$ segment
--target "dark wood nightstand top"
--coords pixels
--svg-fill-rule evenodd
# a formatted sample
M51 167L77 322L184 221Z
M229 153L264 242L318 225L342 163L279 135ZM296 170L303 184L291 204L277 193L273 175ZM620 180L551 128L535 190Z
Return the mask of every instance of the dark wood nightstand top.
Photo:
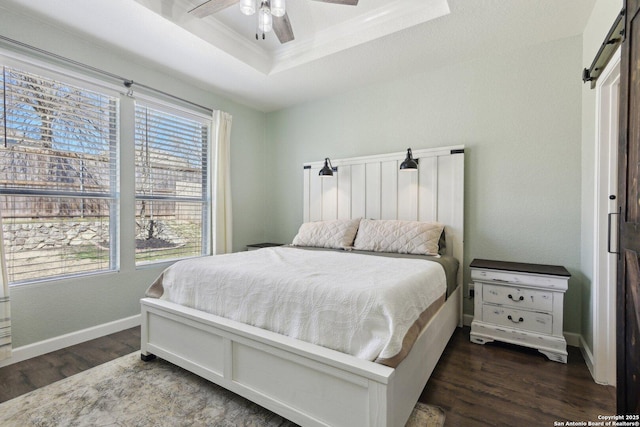
M272 247L283 246L283 244L281 243L257 243L255 244L250 244L246 246L249 248L263 248Z
M510 262L490 260L480 259L474 259L469 266L472 268L480 268L496 270L514 271L528 273L541 274L570 277L572 275L562 266L550 265L534 264L515 262Z

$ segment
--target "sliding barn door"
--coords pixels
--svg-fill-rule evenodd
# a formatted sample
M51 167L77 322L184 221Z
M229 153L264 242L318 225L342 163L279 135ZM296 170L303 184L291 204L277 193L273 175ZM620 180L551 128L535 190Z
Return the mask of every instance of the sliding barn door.
M640 414L640 269L639 265L640 245L640 62L640 0L626 0L626 37L622 45L621 70L619 164L620 236L620 259L618 272L617 303L617 414Z

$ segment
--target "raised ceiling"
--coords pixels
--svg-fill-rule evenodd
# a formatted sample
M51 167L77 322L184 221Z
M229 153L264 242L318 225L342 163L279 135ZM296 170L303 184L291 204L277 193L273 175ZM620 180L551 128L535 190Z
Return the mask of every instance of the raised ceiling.
M188 14L189 10L205 0L3 0L4 7L111 46L178 77L263 111L271 111L346 91L361 86L446 66L455 63L582 34L595 0L360 0L357 6L338 5L307 0L287 0L287 10L295 36L294 41L281 45L272 32L263 40L255 40L256 16L243 16L236 5L216 14L200 19Z
M215 14L202 18L195 17L187 12L206 0L134 0L190 32L267 75L298 66L431 20L450 13L447 0L363 0L356 6L327 3L310 0L291 0L287 2L287 13L291 22L295 39L282 45L273 32L267 33L265 38L256 40L257 16L245 16L240 12L238 3Z

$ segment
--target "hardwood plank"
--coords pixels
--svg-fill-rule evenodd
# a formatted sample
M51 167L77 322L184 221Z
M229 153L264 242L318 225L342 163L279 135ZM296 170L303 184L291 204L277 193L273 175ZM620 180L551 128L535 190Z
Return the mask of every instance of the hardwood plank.
M322 220L322 205L323 201L322 192L322 179L334 179L332 178L319 178L318 176L320 169L312 168L310 171L310 187L309 189L310 193L309 198L310 202L310 206L309 221L317 221Z
M338 194L337 199L337 203L338 219L352 219L351 203L352 197L351 190L352 186L351 179L351 165L340 166L337 176L337 190Z
M367 163L365 166L365 187L364 191L365 197L365 217L372 219L381 219L381 163Z
M365 195L366 179L366 169L365 164L356 164L351 166L351 218L366 217L366 199Z
M0 403L34 390L119 357L140 349L140 328L136 327L60 350L4 367L0 369Z
M403 171L398 173L398 219L403 220L412 220L414 221L418 219L418 194L419 190L418 183L418 171Z
M318 178L321 183L322 210L321 219L324 221L337 219L338 215L338 191L337 189L340 170L332 177L328 178Z
M303 185L304 189L303 194L303 222L310 222L310 196L311 168L307 168L305 167L303 171Z
M385 161L380 164L380 195L381 199L380 214L380 219L389 220L395 220L398 216L398 174L399 166L397 161Z
M418 180L418 221L437 221L438 190L438 157L427 157L419 159Z
M554 425L554 421L597 421L597 415L615 415L615 388L595 384L578 349L569 346L568 364L563 364L550 361L543 355L535 350L502 343L479 345L469 342L469 328L465 327L455 332L419 400L440 406L445 410L447 418L446 425L477 426Z

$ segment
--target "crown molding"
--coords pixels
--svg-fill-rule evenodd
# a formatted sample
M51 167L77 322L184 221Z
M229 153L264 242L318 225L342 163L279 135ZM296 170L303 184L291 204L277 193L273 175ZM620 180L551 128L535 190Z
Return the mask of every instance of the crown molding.
M169 9L163 0L134 0L237 59L266 75L275 74L396 32L449 14L450 10L446 0L397 0L348 20L319 31L311 38L296 40L271 51L266 50L216 19L201 19L193 17L186 12L192 8L193 4L186 0L176 0Z
M134 0L138 3L172 22L210 44L266 75L270 71L272 64L272 57L267 51L249 40L217 19L203 19L194 17L188 14L188 10L193 9L193 4L185 0L177 0L172 3L172 9L168 10L163 0Z
M323 30L315 34L313 39L302 40L291 45L285 45L275 51L272 60L273 66L269 74L274 74L338 52L440 17L447 15L450 11L447 0L435 0L427 2L423 0L403 0L389 3L383 7L379 8Z

